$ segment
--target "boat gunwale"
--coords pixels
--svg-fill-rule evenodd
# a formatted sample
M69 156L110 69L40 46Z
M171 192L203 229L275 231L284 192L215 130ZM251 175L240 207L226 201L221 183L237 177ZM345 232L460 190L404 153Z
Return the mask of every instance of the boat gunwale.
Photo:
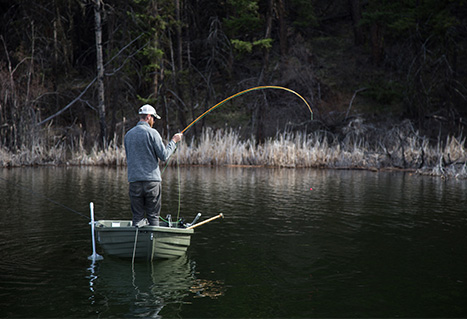
M117 226L113 227L111 223L121 223L129 224L132 222L128 220L97 220L95 230L99 232L102 231L108 232L111 231L130 231L135 232L137 228L140 232L148 232L146 231L154 232L182 234L193 234L195 229L177 228L175 227L157 226L146 225L138 228L131 226ZM103 223L110 223L110 226Z

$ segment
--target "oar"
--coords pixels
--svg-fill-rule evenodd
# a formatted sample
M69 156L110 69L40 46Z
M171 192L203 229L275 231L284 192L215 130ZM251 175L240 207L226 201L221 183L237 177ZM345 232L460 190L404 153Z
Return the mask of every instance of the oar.
M196 224L186 228L187 229L192 229L207 223L212 221L221 217L224 218L223 214L221 212L220 214L208 219Z

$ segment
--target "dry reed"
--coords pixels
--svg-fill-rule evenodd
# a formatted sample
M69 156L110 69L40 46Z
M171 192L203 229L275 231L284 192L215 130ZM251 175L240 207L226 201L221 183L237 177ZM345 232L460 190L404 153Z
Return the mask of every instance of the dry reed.
M197 139L186 140L180 143L177 152L170 161L170 165L207 165L211 166L228 165L249 165L273 167L349 169L366 169L370 170L393 169L409 170L424 175L463 179L467 179L467 154L465 138L451 136L430 146L427 138L419 136L408 121L390 130L384 130L365 125L358 119L343 128L339 136L323 132L308 134L297 132L293 133L285 132L268 139L262 144L258 144L254 137L242 140L238 132L231 129L214 131L206 128ZM96 144L88 153L81 143L71 150L61 144L48 148L37 146L22 149L16 153L12 153L0 147L0 167L43 165L111 165L124 166L126 163L124 147L116 142L119 138L116 135L106 150L101 150Z

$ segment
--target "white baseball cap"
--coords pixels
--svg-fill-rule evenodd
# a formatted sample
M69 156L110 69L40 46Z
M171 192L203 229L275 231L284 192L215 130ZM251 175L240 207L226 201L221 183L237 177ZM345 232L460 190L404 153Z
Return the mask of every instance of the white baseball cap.
M140 115L143 114L149 114L153 116L157 119L161 119L161 118L156 112L155 108L152 106L148 104L146 104L141 107L140 107L138 112Z

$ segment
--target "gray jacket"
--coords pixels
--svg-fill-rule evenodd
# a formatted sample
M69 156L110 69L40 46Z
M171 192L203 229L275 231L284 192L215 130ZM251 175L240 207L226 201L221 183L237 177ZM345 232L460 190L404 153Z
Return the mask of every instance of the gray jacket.
M159 167L159 160L166 161L176 149L176 142L170 141L165 147L158 131L150 127L148 123L140 121L136 126L127 132L124 141L128 170L128 182L145 181L161 181L161 173Z

